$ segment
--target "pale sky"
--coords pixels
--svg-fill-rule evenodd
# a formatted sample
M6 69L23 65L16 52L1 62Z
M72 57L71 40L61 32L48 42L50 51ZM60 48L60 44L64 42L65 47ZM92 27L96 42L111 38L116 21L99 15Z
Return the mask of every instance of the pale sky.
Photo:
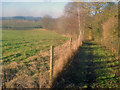
M3 16L3 17L6 16L28 16L41 17L45 15L49 15L53 17L58 17L62 15L64 10L64 6L69 2L74 1L76 0L0 0L0 17ZM81 2L87 2L85 1L89 2L88 1L92 2L96 1L100 1L109 2L107 1L113 2L118 0L78 0ZM2 14L1 11L1 2L2 4Z
M41 17L45 15L49 15L53 17L58 17L62 15L64 11L64 6L68 3L66 2L2 2L2 15L3 17L8 16L28 16Z

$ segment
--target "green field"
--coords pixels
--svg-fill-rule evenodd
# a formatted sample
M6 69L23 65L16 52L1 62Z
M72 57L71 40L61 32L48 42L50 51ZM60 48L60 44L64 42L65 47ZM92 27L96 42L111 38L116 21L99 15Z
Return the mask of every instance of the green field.
M62 37L62 36L56 33L48 31L42 30L3 30L2 33L2 55L3 63L9 63L13 61L18 62L24 60L29 57L35 55L36 53L48 51L51 44L52 45L57 46L63 44L67 39L66 37Z
M48 72L49 70L49 55L45 56L42 56L41 53L47 53L45 52L49 51L51 45L57 46L62 44L66 42L69 39L66 37L64 37L59 34L50 31L44 30L32 29L34 30L3 30L2 35L2 63L3 61L2 68L3 76L2 80L3 80L2 84L4 88L7 87L7 88L24 87L32 87L30 88L39 87L38 84L39 84L40 76L39 76L41 72L45 75L44 72Z

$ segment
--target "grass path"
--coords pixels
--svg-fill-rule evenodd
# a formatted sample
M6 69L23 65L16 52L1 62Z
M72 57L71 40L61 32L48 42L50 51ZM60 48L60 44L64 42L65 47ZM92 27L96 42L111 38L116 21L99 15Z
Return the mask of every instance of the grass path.
M106 49L100 45L94 42L91 42L87 41L89 42L84 42L82 48L81 46L75 54L71 61L59 75L53 83L53 88L117 88L119 87L120 89L120 61L119 61L115 58L116 56L110 51Z

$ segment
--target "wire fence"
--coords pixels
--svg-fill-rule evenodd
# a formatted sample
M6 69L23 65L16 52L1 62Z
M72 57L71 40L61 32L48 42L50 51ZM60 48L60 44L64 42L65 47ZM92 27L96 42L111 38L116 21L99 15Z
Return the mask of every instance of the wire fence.
M13 62L9 64L2 64L2 88L46 88L50 87L50 85L53 79L55 79L59 73L60 72L61 72L67 63L70 62L69 59L70 58L72 57L74 53L82 43L81 42L80 38L70 38L67 42L62 45L53 48L52 54L50 54L50 49L46 52L41 52L38 54L34 56L30 57L25 60L18 62ZM53 60L52 66L53 66L51 71L50 67L50 57L52 61ZM51 57L50 55L52 55L52 59ZM53 73L51 73L52 71ZM52 74L52 76L50 75ZM51 80L50 78L51 76Z

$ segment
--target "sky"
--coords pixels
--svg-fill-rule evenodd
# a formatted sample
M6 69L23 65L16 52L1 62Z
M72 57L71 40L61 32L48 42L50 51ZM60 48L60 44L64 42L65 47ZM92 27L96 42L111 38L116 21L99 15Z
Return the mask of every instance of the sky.
M39 17L43 17L45 15L49 15L56 18L61 16L62 15L64 11L64 6L68 3L66 2L2 2L2 15L3 17L20 16L30 16Z
M74 0L0 0L0 17L7 17L11 16L9 17L14 16L30 16L39 17L43 17L45 15L49 15L56 18L61 16L62 15L64 11L64 6L69 2ZM81 2L90 1L117 1L115 0L80 0ZM1 7L1 2L2 4L2 10ZM1 13L2 11L2 15Z

